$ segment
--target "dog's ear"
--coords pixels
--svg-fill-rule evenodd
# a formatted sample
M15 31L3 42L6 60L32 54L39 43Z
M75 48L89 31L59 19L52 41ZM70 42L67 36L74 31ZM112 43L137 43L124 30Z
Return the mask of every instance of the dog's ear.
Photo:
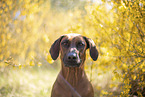
M97 59L99 54L95 44L93 40L89 38L85 37L84 38L87 44L87 50L89 47L90 51L90 55L91 57L95 62Z
M49 51L51 56L53 60L56 60L58 58L60 49L60 43L62 39L64 36L62 36L56 40L52 45Z

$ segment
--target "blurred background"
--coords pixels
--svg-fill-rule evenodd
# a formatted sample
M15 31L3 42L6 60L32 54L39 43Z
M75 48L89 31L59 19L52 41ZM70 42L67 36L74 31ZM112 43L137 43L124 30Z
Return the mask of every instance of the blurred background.
M145 96L145 0L0 0L0 97L50 97L52 86L60 69L60 62L59 58L54 62L51 58L49 52L50 47L53 42L63 34L70 33L78 33L90 38L93 39L99 52L99 57L97 61L93 62L90 57L87 50L87 55L85 69L87 73L89 79L93 85L95 93L95 97L126 97L135 95L139 97Z

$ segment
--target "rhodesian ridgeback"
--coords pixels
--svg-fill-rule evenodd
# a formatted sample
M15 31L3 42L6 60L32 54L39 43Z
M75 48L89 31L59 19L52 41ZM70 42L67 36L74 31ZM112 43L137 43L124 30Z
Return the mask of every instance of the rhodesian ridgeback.
M98 52L96 48L95 43L90 39L86 37L79 34L72 34L74 33L70 34L63 35L55 41L52 45L50 49L50 53L53 60L56 60L58 57L60 52L61 64L61 69L55 82L52 89L51 96L52 97L94 97L94 93L93 88L91 84L88 79L84 70L84 64L86 57L86 50L89 49L90 51L90 55L93 60L96 61L98 57Z

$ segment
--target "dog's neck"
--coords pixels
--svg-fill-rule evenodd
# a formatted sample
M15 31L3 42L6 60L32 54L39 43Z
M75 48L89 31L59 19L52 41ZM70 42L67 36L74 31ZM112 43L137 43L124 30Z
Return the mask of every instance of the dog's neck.
M84 77L86 76L84 69L84 65L82 65L79 67L65 67L63 64L62 66L62 70L61 71L62 75L67 82L68 82L75 88L78 84L83 78Z

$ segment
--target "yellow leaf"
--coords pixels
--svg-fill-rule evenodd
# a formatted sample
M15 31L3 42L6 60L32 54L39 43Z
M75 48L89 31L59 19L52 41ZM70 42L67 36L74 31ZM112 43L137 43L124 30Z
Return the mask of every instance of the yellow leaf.
M10 39L11 38L11 34L7 34L7 39Z
M133 76L133 80L137 79L136 78L136 76Z
M49 42L49 39L47 34L46 34L44 35L43 36L43 41L47 43Z
M0 14L2 14L3 10L0 10Z
M8 8L5 8L4 11L7 12L8 10Z
M7 5L11 6L10 5L13 3L11 2L13 1L9 0L7 1Z
M2 46L5 46L6 42L5 40L2 40Z
M6 5L4 4L2 4L3 9Z
M105 95L109 94L108 93L107 91L102 90L101 93Z
M125 64L122 65L123 69L127 69L129 67Z
M35 65L34 61L30 61L30 66L35 66Z
M145 68L142 68L142 71L145 72Z
M98 76L102 75L102 73L98 73Z
M24 9L21 13L21 15L26 15L27 13L26 9L25 11Z
M47 55L47 62L51 64L55 61L54 60L53 61L50 55Z
M19 65L19 69L22 69L22 65L20 63Z
M3 55L1 53L0 58L1 61L3 59Z
M116 79L116 77L114 77L113 76L112 81L115 81Z
M101 86L96 86L96 89L100 90L101 88Z

